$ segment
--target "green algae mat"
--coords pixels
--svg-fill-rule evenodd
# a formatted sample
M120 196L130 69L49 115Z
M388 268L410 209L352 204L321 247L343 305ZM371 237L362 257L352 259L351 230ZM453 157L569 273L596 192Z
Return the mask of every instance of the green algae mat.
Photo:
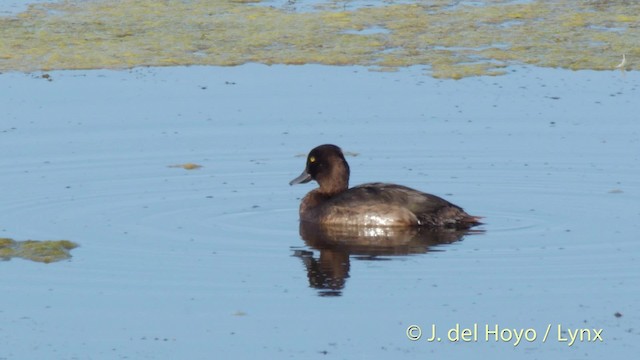
M294 64L359 65L383 71L414 65L426 65L433 77L460 78L468 76L504 74L506 66L520 64L571 69L611 70L621 63L624 54L626 61L620 68L636 70L640 67L640 1L508 1L504 0L480 1L465 5L457 1L376 2L376 7L348 7L349 1L318 2L315 10L305 12L269 6L258 1L169 1L127 0L105 1L95 0L37 4L16 15L0 17L0 72L15 71L27 72L66 69L121 69L142 66L207 65L229 66L247 63Z
M49 263L63 260L71 258L70 251L79 245L67 240L56 240L38 241L34 240L18 241L8 238L0 238L0 260L8 260L17 257L37 262Z

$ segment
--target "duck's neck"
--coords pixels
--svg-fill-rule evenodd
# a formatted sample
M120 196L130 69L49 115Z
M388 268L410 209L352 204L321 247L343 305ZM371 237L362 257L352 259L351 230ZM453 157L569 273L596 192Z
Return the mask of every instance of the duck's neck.
M324 183L320 186L319 191L322 194L326 196L333 196L340 193L345 192L348 188L348 178L346 179L335 179L329 183Z
M330 173L326 174L327 179L324 181L318 181L320 185L319 192L320 193L326 196L332 196L343 192L347 190L349 185L349 180L350 170L348 164L344 160L338 165L340 166L335 166L331 169Z

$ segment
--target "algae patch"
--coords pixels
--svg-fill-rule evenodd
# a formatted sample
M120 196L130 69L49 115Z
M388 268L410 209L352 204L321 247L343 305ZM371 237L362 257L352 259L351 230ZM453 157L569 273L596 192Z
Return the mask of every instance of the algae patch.
M184 163L182 164L176 164L170 165L167 167L174 168L181 168L187 170L194 170L198 169L202 167L203 166L195 163Z
M432 0L370 2L373 6L351 7L347 2L317 1L316 11L300 12L260 4L258 0L179 1L121 0L116 1L94 0L31 5L25 12L12 16L0 17L0 71L45 71L57 69L120 69L141 66L201 65L231 66L251 62L267 64L292 64L361 65L384 71L415 65L425 65L432 76L457 79L469 76L504 74L506 66L518 64L575 69L612 70L624 53L627 58L627 71L640 69L640 2L604 0L553 1L549 0L526 1L489 0L472 2Z
M0 259L5 261L17 257L38 262L48 263L55 262L71 258L70 251L78 246L77 244L67 240L56 240L38 241L34 240L18 241L8 238L0 238Z

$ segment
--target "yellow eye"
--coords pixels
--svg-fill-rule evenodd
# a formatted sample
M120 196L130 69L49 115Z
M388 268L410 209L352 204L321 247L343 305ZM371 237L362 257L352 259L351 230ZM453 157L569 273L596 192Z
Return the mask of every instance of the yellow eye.
M312 163L316 161L316 158L314 156L310 156L309 158L309 162Z

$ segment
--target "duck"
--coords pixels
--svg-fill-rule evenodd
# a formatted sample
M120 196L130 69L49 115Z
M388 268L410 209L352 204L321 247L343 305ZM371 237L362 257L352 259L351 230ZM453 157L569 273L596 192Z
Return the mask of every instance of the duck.
M300 221L324 225L332 225L366 227L423 227L437 229L449 229L464 230L481 224L482 217L469 215L460 207L440 197L401 185L379 182L367 183L349 188L350 168L340 147L332 144L325 144L313 148L307 156L305 169L299 176L290 181L290 185L303 184L315 180L319 187L309 192L301 201L299 209Z

